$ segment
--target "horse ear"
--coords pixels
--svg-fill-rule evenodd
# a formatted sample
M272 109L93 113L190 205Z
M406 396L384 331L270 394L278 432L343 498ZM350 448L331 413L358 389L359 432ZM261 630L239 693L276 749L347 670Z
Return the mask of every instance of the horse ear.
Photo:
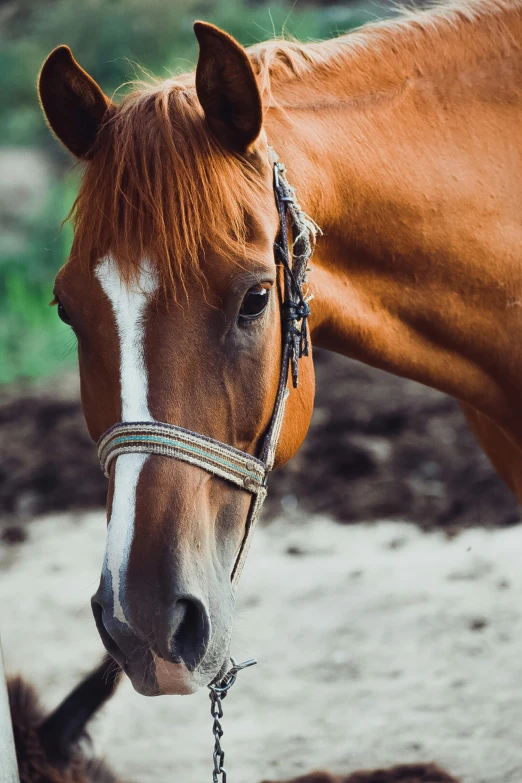
M53 50L44 63L40 72L38 82L39 95L43 111L52 130L61 142L78 158L86 159L90 157L99 129L108 111L114 108L112 101L105 95L97 84L76 62L69 47L62 45Z
M256 78L249 58L244 48L229 35L213 25L198 21L193 25L200 49L196 72L196 91L208 123L216 135L223 144L237 152L245 153L260 134L262 126L262 102Z

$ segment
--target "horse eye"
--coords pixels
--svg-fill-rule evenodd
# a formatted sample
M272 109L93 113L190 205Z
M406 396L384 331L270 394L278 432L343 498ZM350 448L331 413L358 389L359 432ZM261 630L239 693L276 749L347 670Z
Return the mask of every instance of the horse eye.
M246 294L244 298L240 309L239 316L240 320L246 321L253 320L260 316L266 308L268 301L269 291L261 286L258 285L251 288Z
M71 322L69 317L63 305L59 300L57 303L57 313L59 317L65 324L70 325L71 325Z

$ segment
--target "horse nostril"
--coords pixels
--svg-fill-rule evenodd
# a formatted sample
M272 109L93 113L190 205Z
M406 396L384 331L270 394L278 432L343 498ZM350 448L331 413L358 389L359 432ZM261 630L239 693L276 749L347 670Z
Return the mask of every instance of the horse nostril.
M198 599L191 598L189 599L179 599L176 603L173 611L171 631L171 653L174 660L185 663L189 670L194 670L202 660L207 650L210 634L210 624L207 611L202 603Z
M91 606L98 632L101 638L103 644L107 651L116 662L123 668L125 664L125 656L124 654L108 631L103 620L103 607L97 600L93 599L91 601Z

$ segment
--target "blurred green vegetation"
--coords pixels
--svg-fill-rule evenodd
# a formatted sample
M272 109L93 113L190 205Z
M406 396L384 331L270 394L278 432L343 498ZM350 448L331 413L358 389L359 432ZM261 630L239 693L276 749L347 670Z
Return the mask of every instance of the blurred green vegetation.
M42 206L28 216L26 211L20 216L9 214L8 223L16 222L16 233L24 238L21 242L0 241L0 383L53 373L75 358L70 332L57 318L55 309L48 307L54 276L66 258L71 240L70 227L59 228L74 199L78 175L71 174L72 163L47 129L38 104L35 87L38 70L50 50L62 42L70 45L77 59L109 95L139 74L141 66L157 76L193 69L198 51L191 27L194 19L201 18L223 27L245 45L284 33L305 40L330 37L350 29L379 14L376 4L346 2L340 5L316 5L278 2L275 6L242 0L43 0L4 0L0 5L0 137L3 147L37 148L52 161L52 177Z

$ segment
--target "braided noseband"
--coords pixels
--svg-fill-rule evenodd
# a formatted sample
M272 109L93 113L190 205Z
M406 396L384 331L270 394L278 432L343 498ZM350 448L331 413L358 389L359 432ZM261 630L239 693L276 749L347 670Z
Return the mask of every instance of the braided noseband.
M112 460L125 453L150 453L171 457L197 466L236 485L252 494L244 536L232 570L231 580L234 587L239 579L266 493L267 477L274 464L275 453L281 430L288 391L287 387L288 373L291 367L293 388L297 388L299 359L308 355L308 332L306 320L311 312L303 293L308 263L313 251L317 227L304 213L297 202L294 189L287 182L284 167L274 151L270 149L274 173L273 185L280 226L274 249L276 261L284 267L284 295L282 305L282 331L283 345L280 376L272 418L257 458L226 444L175 425L157 422L122 422L114 425L101 436L98 442L98 454L102 469L108 478ZM289 246L288 222L292 232L292 251Z

